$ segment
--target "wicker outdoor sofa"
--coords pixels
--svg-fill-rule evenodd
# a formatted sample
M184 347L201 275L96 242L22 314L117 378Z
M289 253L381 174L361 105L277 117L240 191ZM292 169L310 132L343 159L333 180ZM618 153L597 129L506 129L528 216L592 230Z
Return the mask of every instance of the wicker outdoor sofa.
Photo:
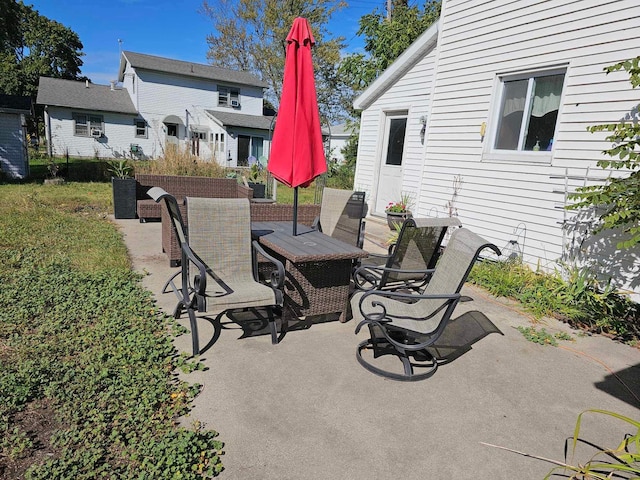
M250 209L251 221L256 222L285 221L292 221L293 217L293 206L289 204L265 203L251 202ZM174 267L179 266L181 258L181 251L174 231L173 230L169 214L164 204L161 211L162 227L162 249L169 258L170 266ZM303 225L312 226L314 221L320 214L320 204L305 204L303 205L298 205L298 223ZM184 223L188 225L188 219L187 208L181 199L179 206ZM190 194L187 196L196 196Z
M185 196L209 198L253 198L253 193L252 189L238 183L235 179L190 176L182 176L147 174L135 174L136 183L137 215L141 222L161 219L161 205L157 203L146 194L151 187L160 187L175 197L181 204Z

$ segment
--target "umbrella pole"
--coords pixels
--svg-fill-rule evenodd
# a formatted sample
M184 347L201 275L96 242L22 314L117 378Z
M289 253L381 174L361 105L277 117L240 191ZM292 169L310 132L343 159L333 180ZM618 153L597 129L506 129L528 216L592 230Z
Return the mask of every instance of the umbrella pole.
M298 187L294 187L293 210L293 236L297 236L297 221L298 199Z

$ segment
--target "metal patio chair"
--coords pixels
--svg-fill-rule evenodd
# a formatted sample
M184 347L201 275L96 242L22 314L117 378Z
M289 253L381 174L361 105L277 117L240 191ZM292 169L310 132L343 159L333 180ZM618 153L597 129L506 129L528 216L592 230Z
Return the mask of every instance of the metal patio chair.
M439 257L443 240L448 229L460 227L461 223L457 217L449 217L435 218L410 218L404 221L395 243L389 247L388 255L371 254L366 258L362 260L360 265L354 272L354 281L357 287L362 290L380 289L385 290L395 290L401 288L420 290L427 284Z
M355 331L356 335L364 325L369 326L370 338L360 343L357 349L357 358L360 364L373 373L396 380L413 381L427 378L434 374L438 366L438 361L428 350L443 333L461 297L460 291L481 251L486 248L490 248L499 255L500 249L464 227L454 231L423 293L419 294L393 291L371 290L354 294L351 301L353 317L358 323ZM387 369L387 363L382 368L379 357L390 355L400 358L403 368L402 374ZM373 359L364 359L362 351L373 349Z
M278 343L274 312L284 304L282 291L285 275L282 263L270 255L255 241L251 241L250 208L249 199L225 198L200 198L186 197L189 221L186 229L175 198L159 187L152 187L147 194L157 202L164 200L181 249L181 258L180 286L175 285L172 277L168 283L178 298L173 317L178 318L185 309L189 316L192 338L193 356L200 354L196 313L214 312L216 323L226 312L256 308L266 309L273 345ZM257 274L256 251L275 265L267 284L259 283Z
M313 227L332 237L358 247L362 248L364 241L364 218L366 214L365 192L356 192L348 190L344 190L324 187L323 191L320 214L318 218L314 221Z

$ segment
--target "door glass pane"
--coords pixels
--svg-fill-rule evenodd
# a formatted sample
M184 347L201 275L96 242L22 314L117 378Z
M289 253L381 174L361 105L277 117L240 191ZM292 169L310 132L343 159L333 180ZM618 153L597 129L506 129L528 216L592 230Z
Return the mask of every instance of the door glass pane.
M403 154L406 125L406 118L394 118L390 120L389 127L389 140L386 159L386 165L401 165Z
M551 150L552 143L557 119L564 79L564 74L560 74L534 78L533 100L524 150Z
M248 166L248 158L250 154L250 136L240 135L238 137L238 153L237 166Z
M253 156L257 159L259 159L262 155L263 157L263 139L260 137L252 137L252 144L251 151Z
M528 79L523 80L509 81L504 82L503 98L501 108L499 119L498 132L496 136L495 149L517 150L523 116L528 84Z

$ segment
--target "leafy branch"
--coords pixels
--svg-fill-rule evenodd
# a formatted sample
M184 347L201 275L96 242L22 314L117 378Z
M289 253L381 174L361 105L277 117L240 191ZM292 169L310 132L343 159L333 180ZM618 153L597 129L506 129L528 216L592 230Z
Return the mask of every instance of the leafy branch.
M626 119L616 123L592 126L586 129L590 132L610 132L605 141L612 142L612 147L602 152L610 158L601 160L596 164L601 168L618 170L623 169L629 170L630 174L625 177L609 177L604 184L581 187L576 189L576 193L570 195L570 199L577 201L566 208L572 210L594 207L605 210L598 216L601 222L593 232L597 233L603 230L620 228L628 235L628 239L617 244L617 248L630 248L640 243L640 153L638 148L640 144L640 124L638 120L640 105L636 105ZM634 89L640 85L640 56L605 68L606 74L624 69L629 75L631 84Z

